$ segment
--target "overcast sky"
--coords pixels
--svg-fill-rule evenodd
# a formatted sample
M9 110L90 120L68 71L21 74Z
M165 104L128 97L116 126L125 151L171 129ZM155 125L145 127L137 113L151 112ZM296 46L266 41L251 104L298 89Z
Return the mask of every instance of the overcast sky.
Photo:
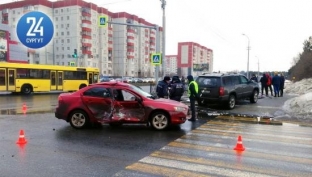
M213 50L214 54L214 71L247 70L247 54L248 38L242 34L246 34L250 40L250 53L249 57L250 67L250 71L254 70L258 71L258 58L260 62L260 71L285 71L290 68L294 57L298 55L302 50L304 41L312 35L312 25L311 21L312 17L312 0L264 0L260 1L252 0L166 0L166 55L173 55L177 54L177 42L196 42ZM162 17L161 0L85 0L88 2L92 2L107 9L112 12L127 12L138 16L150 22L162 26ZM0 0L0 2L12 2L12 0Z

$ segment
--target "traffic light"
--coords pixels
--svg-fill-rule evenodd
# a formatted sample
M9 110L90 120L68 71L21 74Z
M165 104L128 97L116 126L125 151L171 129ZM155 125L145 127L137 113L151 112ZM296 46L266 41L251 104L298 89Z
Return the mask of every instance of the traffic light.
M74 54L71 56L74 58L78 58L77 51L77 49L74 49Z

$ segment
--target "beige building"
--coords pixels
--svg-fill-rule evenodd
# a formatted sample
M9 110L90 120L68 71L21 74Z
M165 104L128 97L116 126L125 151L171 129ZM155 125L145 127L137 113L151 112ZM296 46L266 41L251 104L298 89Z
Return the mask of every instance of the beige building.
M182 42L178 43L178 51L177 58L178 62L177 65L178 71L178 75L182 76L186 76L191 74L195 76L199 75L205 72L206 73L211 73L213 70L213 51L210 49L206 47L196 43L192 42Z
M18 20L24 14L30 11L41 11L50 17L54 23L54 37L50 43L45 47L40 49L28 49L28 59L30 63L43 64L68 65L74 62L75 66L88 67L96 67L100 69L102 75L113 76L154 77L155 69L151 64L150 59L150 54L156 50L156 31L152 29L138 27L134 27L129 25L115 25L109 24L105 27L98 27L98 20L100 15L108 15L109 21L150 26L155 26L141 18L124 12L118 13L113 13L104 8L91 3L80 0L72 1L63 0L54 2L46 0L23 0L0 5L0 9L1 13L0 17L3 24L9 25L12 29L11 33L15 33ZM72 58L75 49L77 50L78 58Z
M178 72L178 60L177 55L167 55L165 61L164 60L165 64L165 75L177 74Z

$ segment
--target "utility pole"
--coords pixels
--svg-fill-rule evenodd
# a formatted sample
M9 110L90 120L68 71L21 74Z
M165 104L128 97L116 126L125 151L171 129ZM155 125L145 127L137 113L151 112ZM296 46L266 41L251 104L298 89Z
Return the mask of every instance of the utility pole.
M166 45L166 21L165 12L166 0L159 0L162 2L161 7L163 11L163 21L162 19L163 25L162 41L162 64L163 78L166 75L165 70L166 66L165 61L166 57L165 59L166 53L165 54L166 50L165 52L166 47L165 49Z
M260 63L259 62L259 58L257 56L258 62L258 76L257 76L259 79L259 67Z
M247 48L248 52L247 65L247 78L250 79L249 74L249 57L250 45L250 41L249 37L245 34L241 34L247 37L248 41L248 47Z

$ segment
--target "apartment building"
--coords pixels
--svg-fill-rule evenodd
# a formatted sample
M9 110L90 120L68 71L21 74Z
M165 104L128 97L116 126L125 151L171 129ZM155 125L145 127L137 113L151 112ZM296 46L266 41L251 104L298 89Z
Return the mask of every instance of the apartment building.
M139 17L134 15L129 14L125 12L121 12L119 13L115 13L111 16L115 23L128 24L126 25L114 25L113 32L113 37L114 43L113 47L114 59L113 61L114 75L128 76L147 77L153 77L155 72L155 67L151 65L150 54L156 51L156 29L145 28L144 26L150 27L155 25L150 23Z
M179 73L178 72L178 59L177 55L166 55L165 60L164 59L165 65L166 67L164 68L165 74L166 75L170 75Z
M190 74L194 76L200 75L201 74L205 72L206 73L211 73L213 70L213 51L210 49L194 42L180 42L179 44L178 42L177 67L177 71L178 75L182 76L186 76Z
M54 24L54 36L51 42L43 48L39 49L28 49L27 52L29 63L63 65L69 65L73 63L75 66L88 67L96 67L100 69L102 75L111 76L120 76L153 77L155 73L155 68L151 65L150 58L150 53L155 51L156 41L156 31L152 29L130 26L134 24L152 26L154 25L138 17L124 12L114 13L103 7L99 7L95 4L79 0L72 1L66 0L61 0L53 2L46 0L23 0L0 5L0 16L2 24L6 24L12 29L11 33L15 33L18 20L24 14L30 11L41 11L50 17ZM109 24L105 27L98 27L98 20L100 15L107 15L110 21L124 23L130 25L117 25ZM71 57L75 50L77 50L78 58Z

